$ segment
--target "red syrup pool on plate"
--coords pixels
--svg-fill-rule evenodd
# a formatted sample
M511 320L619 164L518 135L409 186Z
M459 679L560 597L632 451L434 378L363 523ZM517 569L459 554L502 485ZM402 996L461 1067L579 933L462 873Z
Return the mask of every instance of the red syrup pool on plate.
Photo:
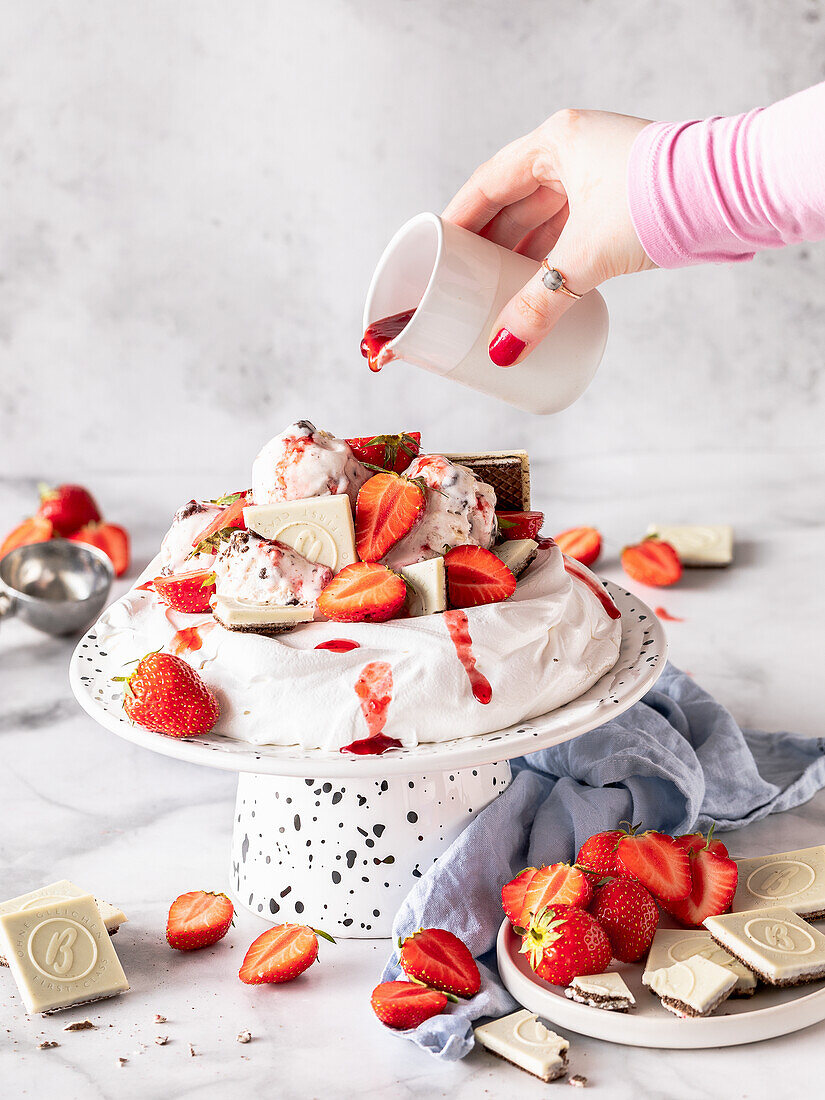
M361 709L368 731L368 736L341 748L340 752L347 752L359 755L379 755L391 748L401 747L401 742L394 738L387 737L383 732L392 698L393 683L391 666L387 663L378 661L367 664L363 669L355 685L355 692L361 702Z
M472 641L469 631L467 614L462 610L450 610L443 613L443 618L459 659L467 674L473 694L477 701L482 704L490 704L492 697L492 688L488 680L476 667L476 660L472 651Z
M596 597L600 602L610 618L615 620L621 618L621 613L603 587L580 569L575 561L564 555L564 565L567 572L586 586Z
M396 338L408 325L415 312L413 308L377 320L371 323L365 331L360 345L362 355L367 359L371 371L376 372L380 371L381 365L378 360L386 345Z
M333 639L320 643L314 647L317 650L323 650L338 653L345 653L360 648L360 644L351 639Z

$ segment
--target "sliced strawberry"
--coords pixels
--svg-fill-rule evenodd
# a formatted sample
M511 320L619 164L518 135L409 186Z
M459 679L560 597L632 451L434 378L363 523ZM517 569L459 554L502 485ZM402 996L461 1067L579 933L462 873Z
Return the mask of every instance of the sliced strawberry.
M363 484L358 494L355 519L356 551L363 562L377 562L402 538L411 530L423 514L426 504L426 496L420 484L394 473L387 472L376 474Z
M501 536L505 541L525 539L537 539L544 521L544 513L537 511L516 512L512 511L495 511L498 519L498 525Z
M371 1005L378 1019L387 1026L399 1030L405 1030L417 1027L426 1020L443 1012L448 1000L444 993L428 989L411 982L396 981L379 984L373 991L371 998Z
M674 838L676 844L690 854L705 848L717 856L729 857L729 852L723 842L713 837L713 826L707 836L699 832L678 836Z
M133 673L127 677L113 677L115 681L125 681L124 709L132 721L152 731L175 737L194 736L208 732L215 724L219 716L219 705L216 698L192 667L179 657L163 652L152 652L142 659Z
M210 598L215 592L215 574L208 570L196 570L188 572L170 575L161 575L154 578L154 587L159 596L173 609L185 613L205 613L210 611Z
M604 972L610 962L612 951L607 935L593 916L584 909L562 905L555 905L537 913L522 940L521 953L527 955L531 966L538 976L553 984L568 985L575 977Z
M443 992L466 998L474 996L480 990L480 974L476 963L466 945L452 933L444 929L432 928L419 930L402 942L399 960L401 966L408 977Z
M592 889L587 875L580 869L565 863L560 863L540 868L532 878L526 890L522 910L517 925L523 929L528 929L535 915L550 905L564 905L573 907L586 908L592 898Z
M360 437L346 440L354 454L361 462L393 472L400 473L406 469L420 452L421 432L404 432L392 435L379 435L372 437Z
M505 913L512 925L520 927L521 915L524 908L525 896L532 880L538 872L538 868L528 867L512 880L502 887L502 906Z
M130 563L130 546L128 533L122 526L106 523L86 525L68 537L72 540L96 547L108 556L113 566L115 575L119 577L127 571Z
M172 904L169 911L166 932L167 941L172 948L185 951L197 949L212 945L225 936L233 920L234 910L232 903L226 895L200 891L193 891L179 896Z
M621 837L625 835L621 830L613 830L595 834L583 843L576 858L576 865L587 871L600 875L615 875L620 873L617 858L617 844Z
M465 608L503 601L512 595L516 587L516 578L509 568L492 552L474 545L461 545L450 549L445 556L449 602L453 608Z
M51 521L57 535L68 536L87 524L99 522L101 517L98 507L93 497L84 487L73 484L65 484L53 489L45 485L40 486L41 503L37 513Z
M596 888L589 910L605 931L609 939L614 957L624 962L635 962L649 950L659 919L659 910L651 894L637 881L627 878L619 878Z
M590 566L597 560L601 552L602 544L602 537L599 531L592 527L577 527L563 532L555 536L554 540L564 554L578 561L585 566Z
M192 541L193 548L198 548L200 544L211 539L222 530L226 529L245 528L245 523L243 517L243 510L247 503L246 493L238 493L222 499L217 503L225 504L222 508Z
M305 925L287 923L273 926L255 939L247 951L239 972L239 979L246 984L278 984L293 980L315 962L318 956L318 934L334 944L331 936Z
M48 541L52 538L54 533L53 526L50 520L37 514L25 520L11 531L0 546L0 559L17 547Z
M673 838L658 832L653 831L638 835L625 835L618 841L617 854L619 867L624 874L636 879L661 901L681 900L687 897L691 890L691 877L687 853L674 842Z
M346 622L366 621L371 622L384 622L394 617L403 607L406 597L406 586L402 578L382 565L367 563L354 563L341 570L323 590L318 600L318 607L322 614L333 621Z
M670 913L683 923L692 927L702 927L705 920L710 916L720 915L729 909L736 891L738 880L738 869L735 861L726 856L718 855L704 847L690 853L689 860L691 879L691 892L683 900L666 902L665 906Z
M621 561L624 570L631 579L648 586L669 586L679 580L682 574L682 567L677 552L669 543L653 538L648 538L638 544L626 547L622 552Z

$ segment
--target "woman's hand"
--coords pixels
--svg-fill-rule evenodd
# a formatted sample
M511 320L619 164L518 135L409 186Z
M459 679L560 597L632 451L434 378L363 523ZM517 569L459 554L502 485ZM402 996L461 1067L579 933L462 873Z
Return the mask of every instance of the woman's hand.
M552 116L534 131L509 145L477 169L444 211L444 217L497 243L539 261L549 254L551 266L562 272L567 288L581 295L616 275L651 269L655 266L644 252L630 217L627 194L627 173L630 150L638 133L649 124L646 120L606 112L564 110ZM510 366L525 356L543 339L574 301L564 294L548 290L541 281L542 270L504 307L491 331L490 358L499 366Z

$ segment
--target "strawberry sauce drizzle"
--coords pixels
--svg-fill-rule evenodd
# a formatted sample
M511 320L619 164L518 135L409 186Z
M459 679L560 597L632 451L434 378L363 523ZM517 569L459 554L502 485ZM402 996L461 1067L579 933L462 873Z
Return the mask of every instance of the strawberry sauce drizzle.
M206 622L199 627L193 626L185 627L177 631L169 644L169 651L176 656L181 656L186 652L195 652L203 647L203 635L213 628L214 622Z
M380 371L383 364L378 361L386 345L396 338L407 326L415 313L415 309L410 309L377 320L371 323L365 331L360 345L362 355L367 358L370 370L374 372Z
M345 653L361 647L360 644L352 640L340 638L342 639L333 639L320 643L314 647L317 650L324 650L336 653Z
M473 654L471 646L472 641L469 631L467 614L462 610L450 610L443 613L443 619L447 626L450 637L455 647L457 655L468 676L473 695L479 703L486 705L490 703L492 698L492 688L488 680L476 667L476 660Z
M136 591L150 591L154 590L154 580L149 580L136 587Z
M654 609L655 613L660 620L672 622L684 622L684 619L670 614L664 607L660 606Z
M602 585L593 580L585 573L580 571L579 566L570 558L564 555L564 564L566 571L586 586L596 597L600 602L610 618L614 620L621 618L621 613L612 600Z
M368 731L368 736L341 748L340 752L347 752L359 755L381 755L390 748L402 747L398 739L387 737L383 732L392 698L393 683L391 667L387 662L371 662L364 667L355 685L355 691L361 702L361 709Z

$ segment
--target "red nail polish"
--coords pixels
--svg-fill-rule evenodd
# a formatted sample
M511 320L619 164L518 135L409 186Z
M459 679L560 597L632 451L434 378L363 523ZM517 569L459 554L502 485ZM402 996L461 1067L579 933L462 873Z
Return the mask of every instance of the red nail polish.
M489 357L497 366L506 367L512 365L517 359L527 344L505 328L501 328L490 343L488 350Z

